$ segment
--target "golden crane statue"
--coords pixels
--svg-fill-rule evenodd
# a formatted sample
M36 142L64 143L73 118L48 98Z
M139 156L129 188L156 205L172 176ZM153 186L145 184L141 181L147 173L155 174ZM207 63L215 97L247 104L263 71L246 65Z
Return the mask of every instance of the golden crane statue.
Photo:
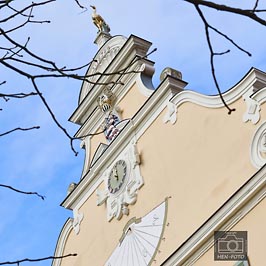
M111 32L110 31L110 28L108 24L105 21L100 15L96 13L96 7L91 5L90 7L93 9L92 18L94 24L95 24L98 29L98 33L102 32L107 33Z

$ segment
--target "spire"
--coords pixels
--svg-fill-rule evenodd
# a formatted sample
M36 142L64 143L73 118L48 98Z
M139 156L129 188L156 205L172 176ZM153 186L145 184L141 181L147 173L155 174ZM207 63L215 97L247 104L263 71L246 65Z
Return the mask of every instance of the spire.
M100 48L105 42L111 38L110 32L110 28L109 26L101 16L102 15L97 14L96 9L96 7L91 5L92 10L93 8L92 16L92 20L94 24L98 29L97 36L94 42L95 43L99 46L97 47Z

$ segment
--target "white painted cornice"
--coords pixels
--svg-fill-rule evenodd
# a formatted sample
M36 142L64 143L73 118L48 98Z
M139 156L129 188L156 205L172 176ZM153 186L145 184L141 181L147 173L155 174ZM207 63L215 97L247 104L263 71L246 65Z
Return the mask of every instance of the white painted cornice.
M260 104L264 103L266 100L266 85L265 87L256 92L249 97L253 99L255 100Z
M244 78L233 87L229 90L223 94L224 99L228 105L234 102L244 95L245 93L250 92L250 94L261 89L261 88L266 86L266 73L254 68L250 68L252 69L246 74ZM178 108L182 103L187 102L191 102L205 107L212 108L219 108L224 106L219 96L219 95L212 96L208 96L192 91L184 91L171 98L171 102L177 105Z
M115 73L120 70L128 67L136 57L142 57L146 55L148 50L151 45L151 43L145 40L135 36L131 35L114 58L107 67L104 73ZM97 99L105 85L95 84L80 103L78 107L72 115L69 120L75 123L79 124L83 124L86 120L89 114L96 108L97 104ZM121 78L121 74L114 74L112 75L101 75L97 81L99 83L108 83L112 82L117 81ZM101 50L105 48L109 41L101 48ZM85 81L82 86L81 91L82 91L84 86L86 86ZM133 69L127 69L128 72Z

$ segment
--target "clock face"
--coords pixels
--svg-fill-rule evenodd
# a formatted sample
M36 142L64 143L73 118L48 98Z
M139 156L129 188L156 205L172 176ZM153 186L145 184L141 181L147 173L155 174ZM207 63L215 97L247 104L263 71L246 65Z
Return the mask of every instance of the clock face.
M113 194L119 191L125 182L126 177L127 173L127 166L125 161L124 160L120 160L116 162L111 170L111 172L108 179L108 190Z

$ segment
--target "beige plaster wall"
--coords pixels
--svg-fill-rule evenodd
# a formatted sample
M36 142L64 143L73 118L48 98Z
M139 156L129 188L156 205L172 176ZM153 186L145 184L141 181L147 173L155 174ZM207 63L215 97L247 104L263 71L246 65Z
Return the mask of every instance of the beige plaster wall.
M84 213L84 217L79 235L70 234L65 249L65 254L76 252L80 255L76 258L67 259L62 262L63 266L103 265L117 245L123 229L128 220L135 216L139 217L144 216L167 197L170 196L167 220L169 224L164 231L165 241L162 241L154 265L159 265L201 225L249 178L257 171L250 163L249 152L250 143L256 127L250 123L242 123L242 116L246 108L242 98L232 106L238 110L229 116L224 108L218 109L209 109L187 102L178 108L178 119L175 125L163 124L162 120L166 110L164 110L140 139L137 144L141 157L141 171L145 183L138 193L138 199L135 205L129 206L131 215L122 217L120 221L114 220L107 223L105 206L96 206L96 196L95 192L82 207L80 211ZM123 117L131 117L136 111L136 105L141 103L142 97L137 98L134 87L119 105L124 109Z
M70 259L63 260L61 265L71 266L104 265L104 263L110 255L110 246L114 246L118 243L115 241L121 237L120 228L121 224L115 221L111 223L107 222L106 215L106 211L103 206L99 207L96 206L96 194L94 193L91 197L89 201L84 204L80 210L80 212L84 213L84 218L81 225L81 229L79 234L75 235L74 230L70 235L65 248L64 253L65 254L73 253L74 252L78 253L78 256Z
M251 123L244 124L241 117L245 111L245 106L241 99L233 106L238 110L229 117L225 109L209 109L190 103L183 104L178 110L178 119L175 125L162 125L163 113L153 124L139 142L138 146L142 156L142 172L147 186L142 190L143 196L148 195L149 200L144 203L150 205L147 209L151 208L158 200L163 198L167 195L173 197L169 202L168 220L170 225L165 234L166 241L161 246L161 252L156 258L160 263L166 258L181 244L243 184L257 170L250 164L249 153L249 147L255 128Z
M91 161L100 143L108 144L107 143L107 141L104 135L104 133L97 135L91 137L90 154L90 161ZM98 129L96 133L102 132L103 129L99 128L101 129Z
M125 95L120 101L118 104L121 108L122 110L122 119L125 119L132 118L135 114L137 112L147 99L147 97L142 94L136 84L135 82Z

